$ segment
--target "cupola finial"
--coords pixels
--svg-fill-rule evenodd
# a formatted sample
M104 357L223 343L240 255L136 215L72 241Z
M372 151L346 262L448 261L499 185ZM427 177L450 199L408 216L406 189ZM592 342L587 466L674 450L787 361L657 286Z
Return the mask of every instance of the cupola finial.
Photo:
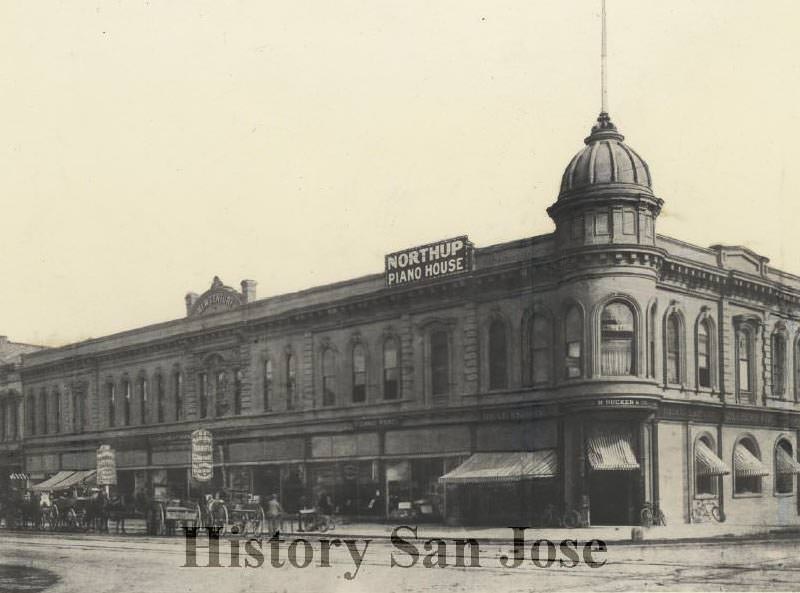
M608 113L608 100L607 77L607 36L606 13L606 0L601 0L601 116Z

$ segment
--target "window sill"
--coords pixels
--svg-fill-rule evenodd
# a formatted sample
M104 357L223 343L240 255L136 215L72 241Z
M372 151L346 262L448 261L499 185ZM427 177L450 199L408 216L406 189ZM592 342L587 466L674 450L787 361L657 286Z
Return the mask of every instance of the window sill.
M746 493L733 493L732 497L735 499L740 498L761 498L764 496L763 492L757 493L748 492Z
M715 494L707 493L703 493L701 494L695 494L694 499L697 500L717 500L719 495Z
M775 492L774 491L773 496L777 498L790 498L794 496L794 491L791 492Z

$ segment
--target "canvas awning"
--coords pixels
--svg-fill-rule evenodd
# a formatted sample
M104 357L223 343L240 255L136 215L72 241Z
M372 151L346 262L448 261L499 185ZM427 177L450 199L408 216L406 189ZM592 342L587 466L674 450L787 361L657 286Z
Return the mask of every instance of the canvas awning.
M791 474L800 473L800 463L793 458L791 454L782 447L778 445L777 449L776 460L776 472L779 474Z
M556 450L549 449L529 452L476 453L452 471L439 478L440 482L451 483L513 482L529 479L554 477L558 475L558 464Z
M22 481L27 481L29 478L27 474L18 472L17 473L13 473L9 475L9 479L11 480Z
M590 436L587 445L587 454L589 462L593 470L608 471L637 471L640 467L632 448L630 434L609 431Z
M94 482L96 471L94 470L83 470L72 472L72 475L71 475L61 482L55 485L54 489L59 490L64 490L83 484L89 484Z
M757 477L769 475L769 471L767 467L747 449L744 445L740 443L734 448L734 472L737 477Z
M716 476L730 474L732 470L702 441L697 441L695 449L696 474L703 476Z
M32 486L31 490L39 492L50 491L54 489L53 487L67 478L75 472L67 470L62 470L44 481Z

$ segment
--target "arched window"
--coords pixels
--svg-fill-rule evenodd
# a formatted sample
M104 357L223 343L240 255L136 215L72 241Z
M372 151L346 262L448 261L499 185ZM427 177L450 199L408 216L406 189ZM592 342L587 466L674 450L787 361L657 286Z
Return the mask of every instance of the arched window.
M45 435L49 433L49 427L48 400L48 396L44 388L40 392L40 398L41 421L41 433Z
M157 423L163 423L165 420L165 396L164 381L161 372L157 372L154 379L155 383L156 413L156 419Z
M130 425L131 417L130 418L132 390L130 380L126 378L123 381L122 387L123 395L123 425L126 426Z
M53 425L53 432L57 434L61 429L61 398L59 389L55 388L52 394L52 401Z
M390 400L398 399L400 394L400 382L399 353L397 340L393 337L389 337L384 341L383 348L383 399Z
M750 401L754 401L754 395L752 370L753 348L752 330L747 327L743 327L738 330L737 335L736 360L737 358L737 388L739 395L739 399Z
M32 391L31 391L27 399L26 404L25 416L26 416L26 426L29 435L33 436L37 433L36 410L36 406L35 397Z
M361 403L366 401L366 359L365 350L363 344L358 343L353 346L352 355L352 401L355 403Z
M502 319L493 319L489 327L488 345L489 379L489 389L504 389L508 387L508 372L507 367L508 361L507 348L506 325Z
M553 343L552 342L552 320L547 314L534 314L531 318L529 324L530 354L531 381L533 385L547 384L551 381Z
M775 492L778 494L791 494L794 490L794 477L798 470L798 463L795 459L791 443L786 439L781 439L776 443L774 464L775 472Z
M271 408L272 401L271 403L273 384L273 370L271 358L267 358L264 362L263 367L262 387L263 389L263 409L268 412Z
M712 388L711 377L711 366L710 337L711 333L708 320L703 320L698 323L697 330L697 359L698 381L698 386L704 388Z
M714 441L707 435L702 435L695 443L694 469L695 473L695 494L699 497L717 495L718 489L718 476L730 470L726 468L721 467L721 461L716 456L716 447Z
M648 377L655 378L656 376L656 370L657 342L656 338L657 316L657 307L655 303L653 303L650 308L650 312L648 322L648 343L649 347L648 366Z
M665 338L666 344L665 348L666 356L666 380L668 384L677 384L681 382L682 375L681 362L681 354L682 352L681 343L680 320L677 313L672 313L667 316Z
M175 421L182 421L184 416L183 399L183 384L182 375L179 369L174 369L172 376L172 387L174 399L174 417Z
M772 373L772 392L773 396L783 398L785 395L786 369L786 340L785 336L782 332L778 331L773 333L771 341Z
M209 391L208 376L206 372L202 372L198 374L198 386L199 412L200 418L206 418L208 415L208 401Z
M328 348L324 350L322 357L322 388L323 392L322 405L327 406L335 405L336 401L336 380L335 355L332 349Z
M242 387L243 375L241 369L234 369L233 374L234 387L233 392L233 414L238 416L242 414Z
M292 409L295 407L296 393L296 367L295 356L291 353L286 354L286 367L285 371L286 389L286 403L287 409Z
M628 304L620 301L615 301L605 305L601 315L601 374L605 376L621 376L632 375L636 374L634 340L635 336L633 311Z
M567 379L580 378L583 374L583 359L582 355L583 345L583 321L581 311L578 306L572 306L568 311L565 320L565 326L564 330L565 338L565 375Z
M449 340L448 332L443 329L438 329L430 332L430 363L431 385L431 393L433 397L440 397L447 396L450 391L450 363Z
M231 412L231 407L228 401L228 380L227 373L222 370L218 370L214 375L215 399L215 416L220 417L227 415Z
M106 384L106 397L108 408L107 410L108 414L108 426L113 428L116 424L116 384L110 379Z
M146 425L149 421L149 386L147 378L145 376L141 376L139 380L139 400L140 424Z
M746 437L739 440L734 447L734 494L757 494L762 492L762 477L770 473L761 462L760 452L757 445L754 440L749 437Z

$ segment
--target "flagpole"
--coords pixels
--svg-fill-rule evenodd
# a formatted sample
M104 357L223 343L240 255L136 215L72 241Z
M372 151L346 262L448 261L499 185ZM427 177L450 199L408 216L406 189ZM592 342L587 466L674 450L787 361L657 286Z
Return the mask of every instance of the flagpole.
M607 42L606 19L606 0L601 0L601 29L602 33L601 40L601 111L604 113L608 113L607 81Z

